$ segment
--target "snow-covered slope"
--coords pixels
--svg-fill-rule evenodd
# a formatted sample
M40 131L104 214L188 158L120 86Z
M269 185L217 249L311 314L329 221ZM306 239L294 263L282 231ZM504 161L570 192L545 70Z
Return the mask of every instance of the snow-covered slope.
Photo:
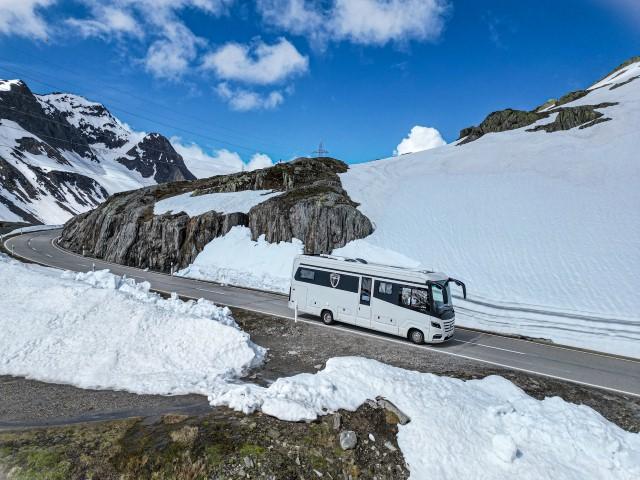
M61 93L35 96L21 80L0 81L0 220L54 223L62 223L73 215L93 208L111 194L161 182L195 178L187 168L183 160L166 138L158 134L147 134L134 131L114 117L104 106L76 95Z
M470 299L494 304L501 308L487 308L468 302L459 302L462 307L471 309L474 313L459 309L460 324L552 339L564 343L640 356L640 297L637 290L640 280L640 134L640 61L615 72L589 89L586 95L561 107L615 104L595 109L611 119L591 126L551 132L526 130L552 122L559 113L517 130L487 134L465 145L452 145L413 154L353 166L341 178L346 190L377 227L371 236L343 248L340 253L361 256L372 247L401 253L425 266L446 272L467 282ZM550 316L538 312L556 312Z

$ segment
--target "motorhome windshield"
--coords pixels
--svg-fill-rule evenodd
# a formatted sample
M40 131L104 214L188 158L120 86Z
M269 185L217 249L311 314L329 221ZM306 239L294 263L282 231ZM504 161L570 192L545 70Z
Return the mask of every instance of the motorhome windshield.
M434 303L437 308L440 308L451 305L451 296L449 287L447 283L442 284L440 283L432 283L431 286L432 292L432 296Z

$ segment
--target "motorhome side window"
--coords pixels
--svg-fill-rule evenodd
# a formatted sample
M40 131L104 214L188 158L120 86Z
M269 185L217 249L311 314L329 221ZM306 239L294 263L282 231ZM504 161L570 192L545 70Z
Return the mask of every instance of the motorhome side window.
M384 295L388 295L392 294L393 284L386 282L378 282L378 292Z
M424 312L429 311L428 291L425 289L406 287L402 287L399 296L399 305L408 308Z
M299 275L301 279L310 280L314 280L315 276L315 272L312 270L305 269L301 268L299 271Z

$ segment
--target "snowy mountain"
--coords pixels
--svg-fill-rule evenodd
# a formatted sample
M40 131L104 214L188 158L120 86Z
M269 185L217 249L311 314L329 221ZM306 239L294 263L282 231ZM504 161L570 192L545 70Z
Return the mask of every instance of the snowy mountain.
M147 134L134 131L116 118L102 105L76 95L61 93L42 95L33 94L26 84L19 80L0 80L0 219L41 223L62 223L76 214L93 208L113 193L169 181L195 179L181 157L166 138L156 133Z

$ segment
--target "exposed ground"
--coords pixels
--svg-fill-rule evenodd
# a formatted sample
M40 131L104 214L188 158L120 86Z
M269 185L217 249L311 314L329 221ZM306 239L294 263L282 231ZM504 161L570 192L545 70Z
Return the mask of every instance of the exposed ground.
M205 398L197 395L171 397L134 395L124 392L82 390L70 386L49 384L20 378L2 377L0 381L0 430L0 452L6 473L12 471L13 478L173 478L347 478L404 478L406 471L400 454L383 445L386 440L395 448L395 426L383 411L364 406L354 413L342 412L343 423L340 428L355 430L360 440L355 451L344 453L337 445L338 432L333 430L331 415L311 424L284 422L259 414L247 417L223 408L210 409ZM490 368L482 364L434 352L398 347L391 342L360 336L357 342L347 333L238 310L234 312L236 320L255 342L269 348L268 360L264 367L250 375L248 379L265 385L282 376L320 370L330 356L361 355L405 368L468 379L498 374L508 378L536 398L558 395L568 401L588 405L626 430L640 432L640 402L634 398L506 369ZM162 418L163 414L177 414L176 424ZM377 442L368 441L368 433L372 433ZM61 425L47 428L43 425Z

